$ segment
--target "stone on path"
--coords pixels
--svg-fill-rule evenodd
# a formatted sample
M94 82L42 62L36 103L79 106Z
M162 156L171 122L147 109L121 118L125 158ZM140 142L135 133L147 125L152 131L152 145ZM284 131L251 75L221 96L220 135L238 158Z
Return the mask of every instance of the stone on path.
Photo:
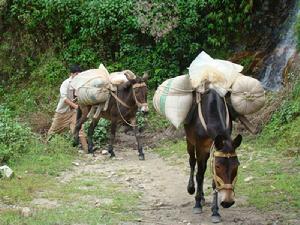
M0 169L0 178L4 177L5 178L12 178L14 174L13 170L9 168L9 167L5 165L6 166L1 166Z

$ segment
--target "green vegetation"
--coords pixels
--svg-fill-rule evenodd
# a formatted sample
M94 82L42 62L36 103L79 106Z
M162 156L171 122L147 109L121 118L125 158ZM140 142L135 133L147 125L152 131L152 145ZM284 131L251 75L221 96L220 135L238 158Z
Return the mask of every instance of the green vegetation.
M185 1L181 0L171 1L152 1L150 5L149 1L93 0L78 1L74 0L55 0L50 3L46 0L31 0L9 1L5 0L1 2L0 17L3 23L0 30L3 35L0 46L0 73L11 79L17 77L28 78L49 52L53 52L58 60L65 65L72 63L79 63L85 68L97 67L100 62L104 63L110 71L114 71L129 68L139 74L148 71L151 79L149 83L152 88L167 78L181 74L201 49L209 49L209 53L224 54L225 50L234 39L239 38L232 35L237 29L246 31L251 23L250 19L252 5L246 0L238 1ZM58 80L56 76L45 74L52 81ZM12 49L12 45L17 47Z

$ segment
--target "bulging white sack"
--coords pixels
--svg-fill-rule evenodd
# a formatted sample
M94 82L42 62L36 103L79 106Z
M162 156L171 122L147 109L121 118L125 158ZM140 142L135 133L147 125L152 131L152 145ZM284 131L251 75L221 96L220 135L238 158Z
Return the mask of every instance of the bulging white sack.
M80 73L72 79L71 83L71 87L76 91L77 90L81 87L85 86L86 87L102 87L108 83L109 83L109 74L105 67L101 64L98 69L91 69Z
M80 87L77 91L77 96L79 105L80 104L89 105L93 105L103 103L109 98L109 89L105 87L104 88L94 87Z
M102 103L106 101L108 99L109 95L110 82L109 79L109 74L105 67L101 64L98 69L92 69L82 72L73 78L71 82L71 88L75 90L75 95L77 96L78 102L79 104L92 105Z
M218 91L218 88L221 93L225 92L226 95L227 90L231 87L235 80L239 75L239 73L243 70L243 66L224 60L214 59L206 53L202 51L189 66L189 73L191 81L192 87L196 89L206 80L210 81L212 87Z
M239 113L243 115L251 114L258 111L259 110L264 106L265 102L265 93L263 87L260 82L256 79L248 76L240 75L236 80L232 86L231 98L231 102L234 109Z
M177 77L169 79L163 82L157 89L153 98L153 103L154 107L158 113L164 116L177 128L180 126L185 119L191 107L192 103L192 87L188 75L182 75Z
M135 79L136 77L134 73L129 70L123 70L125 71L117 72L110 73L109 79L111 83L111 84L116 85L117 85L127 82L128 80L125 74L126 73L130 80L131 79Z

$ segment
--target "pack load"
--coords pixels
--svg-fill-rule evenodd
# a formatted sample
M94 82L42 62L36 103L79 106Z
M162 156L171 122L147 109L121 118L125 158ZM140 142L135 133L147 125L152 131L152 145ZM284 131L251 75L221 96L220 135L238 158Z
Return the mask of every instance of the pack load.
M243 70L243 66L228 61L216 59L211 58L208 54L202 51L191 64L188 69L189 69L189 74L192 86L195 90L200 87L207 81L209 81L210 85L209 87L215 89L221 96L225 96L228 91L236 79L239 75L239 73Z
M256 112L263 107L265 100L265 95L264 90L261 84L257 79L250 77L242 75L241 72L244 68L242 66L228 61L216 59L211 58L207 53L201 52L191 64L189 68L189 73L192 87L200 91L204 91L205 85L207 83L209 83L209 87L214 89L223 97L229 92L231 92L231 103L234 109L240 114L245 115L250 114Z
M264 106L265 102L265 95L264 90L261 84L258 80L248 76L240 75L235 81L231 89L231 95L230 97L232 106L234 107L235 111L242 115L245 115L254 113L261 109Z
M109 97L110 82L109 78L109 74L105 67L101 64L99 68L97 69L92 69L82 72L76 76L72 79L71 84L72 90L73 88L78 99L78 103L81 104L91 105L96 104L103 103L107 101Z
M126 76L126 75L131 79L135 79L136 77L134 73L132 71L128 70L123 70L125 71L118 72L114 72L110 74L109 78L110 82L114 85L117 85L127 82L128 80Z
M157 112L164 116L177 128L178 128L185 119L191 107L193 98L192 93L192 87L188 75L182 75L174 78L169 79L163 82L157 89L154 95L153 100L153 105Z

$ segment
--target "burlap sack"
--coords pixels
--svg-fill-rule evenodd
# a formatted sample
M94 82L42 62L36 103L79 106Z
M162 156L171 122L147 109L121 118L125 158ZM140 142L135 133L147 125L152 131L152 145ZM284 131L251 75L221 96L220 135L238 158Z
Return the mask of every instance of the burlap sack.
M109 82L109 74L105 67L101 64L98 69L92 69L82 72L73 78L71 82L71 86L75 91L84 86L87 87L102 87L108 84Z
M89 105L93 105L102 103L106 102L109 96L109 89L108 89L105 87L101 88L97 87L80 87L77 91L78 103L80 104Z
M185 119L189 111L192 104L192 87L188 75L182 75L165 81L158 87L153 98L153 103L154 107L158 113L165 116L177 129Z
M136 77L134 73L132 71L128 70L123 70L125 71L117 72L110 73L109 79L111 83L111 84L116 85L118 85L124 83L128 81L127 77L125 76L125 72L127 76L131 79L135 79Z
M251 114L261 109L265 103L265 93L263 88L261 84L257 79L250 77L242 75L240 75L235 81L233 85L232 84L231 101L232 105L237 112L243 115Z

